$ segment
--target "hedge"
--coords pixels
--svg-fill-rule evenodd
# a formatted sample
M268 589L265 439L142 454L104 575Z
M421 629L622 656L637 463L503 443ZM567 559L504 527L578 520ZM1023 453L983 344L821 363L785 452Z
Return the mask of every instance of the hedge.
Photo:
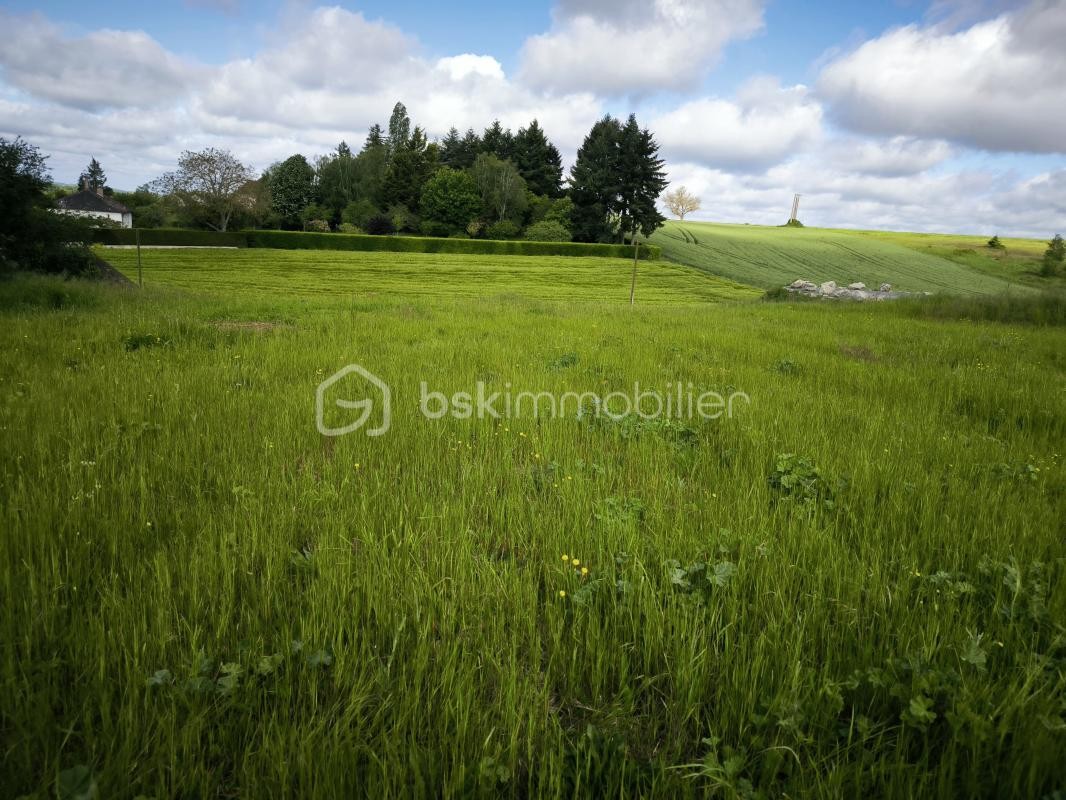
M633 258L633 249L631 245L511 240L490 240L392 236L383 236L263 230L221 232L178 229L143 229L141 233L141 245L244 247L286 249L310 249L360 251L498 255L588 256ZM131 229L96 229L93 240L98 244L129 245L135 244L135 231ZM660 247L641 244L640 253L641 259L658 259L661 255Z
M185 229L164 229L140 229L140 243L147 246L224 247L247 247L246 232L225 232ZM94 243L109 245L135 245L137 230L128 228L96 228L93 232Z

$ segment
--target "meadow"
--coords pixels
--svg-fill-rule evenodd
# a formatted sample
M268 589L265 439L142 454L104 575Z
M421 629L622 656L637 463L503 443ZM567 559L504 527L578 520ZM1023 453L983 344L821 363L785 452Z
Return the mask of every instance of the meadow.
M724 302L732 285L669 265L641 265L636 308L627 307L628 263L488 263L360 256L360 267L326 253L286 253L267 266L239 252L147 251L144 289L41 278L0 281L0 589L0 797L664 797L1051 797L1066 784L1066 585L1064 581L1066 338L1062 327L929 320L891 304ZM730 419L540 418L427 420L419 411L420 382L445 392L491 389L601 391L682 384L751 397ZM392 386L392 428L383 436L322 437L315 428L315 389L324 378L354 361ZM131 273L128 250L107 255Z
M146 284L234 294L312 296L480 296L513 293L527 298L585 300L628 301L633 261L615 258L556 256L507 256L357 252L323 250L203 249L143 249L142 268ZM753 299L761 293L751 287L663 261L640 262L638 266L638 289L642 303L693 303ZM102 257L133 279L137 278L137 252L131 249L97 248Z
M973 296L998 294L1009 290L1024 295L1031 294L1030 285L1042 285L1035 275L1046 243L1024 240L1005 240L1008 250L991 252L982 238L808 228L754 226L670 221L649 240L662 248L664 257L740 283L771 289L802 279L818 282L832 280L843 286L859 280L874 288L885 282L902 291L948 293Z

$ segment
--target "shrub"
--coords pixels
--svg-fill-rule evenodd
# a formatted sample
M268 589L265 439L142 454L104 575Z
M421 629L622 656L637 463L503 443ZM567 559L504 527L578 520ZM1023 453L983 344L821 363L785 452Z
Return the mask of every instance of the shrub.
M458 238L438 238L395 236L373 236L257 230L243 233L249 247L288 249L310 249L387 252L446 253L481 255L528 255L633 258L632 246L614 244L580 244L568 242L551 242L503 240L478 240ZM660 248L642 244L639 255L643 259L653 260L661 256Z
M525 238L530 241L557 242L569 242L571 237L570 230L559 222L545 220L533 224L528 227L525 233Z
M363 229L356 225L349 222L343 222L338 225L337 230L338 232L346 234L356 234L361 235L365 233Z
M331 229L329 223L321 219L311 219L304 222L304 230L310 232L329 233Z
M422 222L419 229L422 236L429 237L447 237L453 233L454 229L452 226L435 220L427 219Z
M140 230L140 240L142 245L172 246L243 247L247 246L247 235L242 232L223 232L200 230L155 228L157 229ZM93 229L92 234L92 241L97 244L112 245L134 245L136 241L137 229Z
M1066 243L1061 235L1057 234L1049 243L1048 247L1043 257L1040 274L1045 277L1050 277L1056 275L1066 260Z
M388 214L396 231L400 231L413 232L419 229L421 221L418 215L409 210L405 205L397 205L390 207Z
M486 227L484 235L486 239L495 240L508 240L518 238L521 231L520 225L514 221L505 219L494 223Z
M342 221L366 230L368 222L371 218L380 214L380 211L371 200L363 199L349 203L343 210L341 214Z
M375 236L381 236L393 234L396 229L392 219L388 216L383 214L376 214L368 219L365 227L368 234Z
M994 235L987 243L987 247L994 249L1005 249L998 235Z

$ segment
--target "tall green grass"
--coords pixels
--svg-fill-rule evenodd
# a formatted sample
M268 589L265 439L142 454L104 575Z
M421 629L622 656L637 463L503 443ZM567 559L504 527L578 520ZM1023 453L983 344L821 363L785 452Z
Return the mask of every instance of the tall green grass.
M39 280L0 283L0 594L0 796L52 797L94 784L100 797L1044 797L1066 783L1066 667L1062 521L1066 519L1064 337L1062 329L914 319L892 307L779 304L648 306L512 297L407 297L261 293L188 295L150 282L144 291ZM419 382L444 391L470 390L479 379L495 390L606 390L680 382L751 396L733 419L703 422L424 419L418 412ZM393 386L393 427L385 436L324 439L314 430L314 391L322 379L350 361L365 365Z

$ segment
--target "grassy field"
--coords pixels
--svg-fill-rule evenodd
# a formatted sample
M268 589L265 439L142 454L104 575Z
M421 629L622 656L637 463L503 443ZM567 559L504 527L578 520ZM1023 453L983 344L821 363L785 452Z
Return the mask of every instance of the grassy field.
M291 281L258 263L174 252L150 254L145 290L27 278L0 283L0 590L0 797L74 797L94 786L100 797L1042 797L1066 786L1066 592L1063 527L1066 516L1066 338L1065 329L915 320L894 306L799 304L637 305L567 301L574 288L541 275L517 275L529 297L421 297L383 265L362 283L344 262L293 261ZM426 419L419 412L420 382L440 390L608 391L682 384L749 395L733 418L711 421L590 418ZM393 387L392 428L385 436L325 438L315 430L315 387L351 361L370 369ZM435 293L462 295L493 266L454 268ZM193 295L165 286L183 283L227 289ZM643 274L642 293L675 291ZM615 281L614 265L588 266Z
M1008 252L1027 254L1008 261L1011 268L997 272L997 260L987 260L975 245L976 237L967 237L966 244L949 238L934 242L915 234L885 234L809 228L770 227L670 221L650 239L662 248L664 257L741 283L768 288L780 287L800 278L817 282L833 280L842 285L860 280L873 288L885 282L900 290L955 293L966 295L996 294L1008 290L1028 294L1029 288L1016 281L1032 267L1028 259L1032 244L1023 249L1011 239Z
M363 297L384 296L481 296L512 293L526 297L628 302L633 262L621 259L574 257L485 256L258 249L227 250L181 249L143 249L142 256L145 284L228 293ZM638 291L642 303L696 303L755 298L761 294L753 288L664 261L651 261L638 265ZM136 281L136 252L129 249L97 248L98 254Z

